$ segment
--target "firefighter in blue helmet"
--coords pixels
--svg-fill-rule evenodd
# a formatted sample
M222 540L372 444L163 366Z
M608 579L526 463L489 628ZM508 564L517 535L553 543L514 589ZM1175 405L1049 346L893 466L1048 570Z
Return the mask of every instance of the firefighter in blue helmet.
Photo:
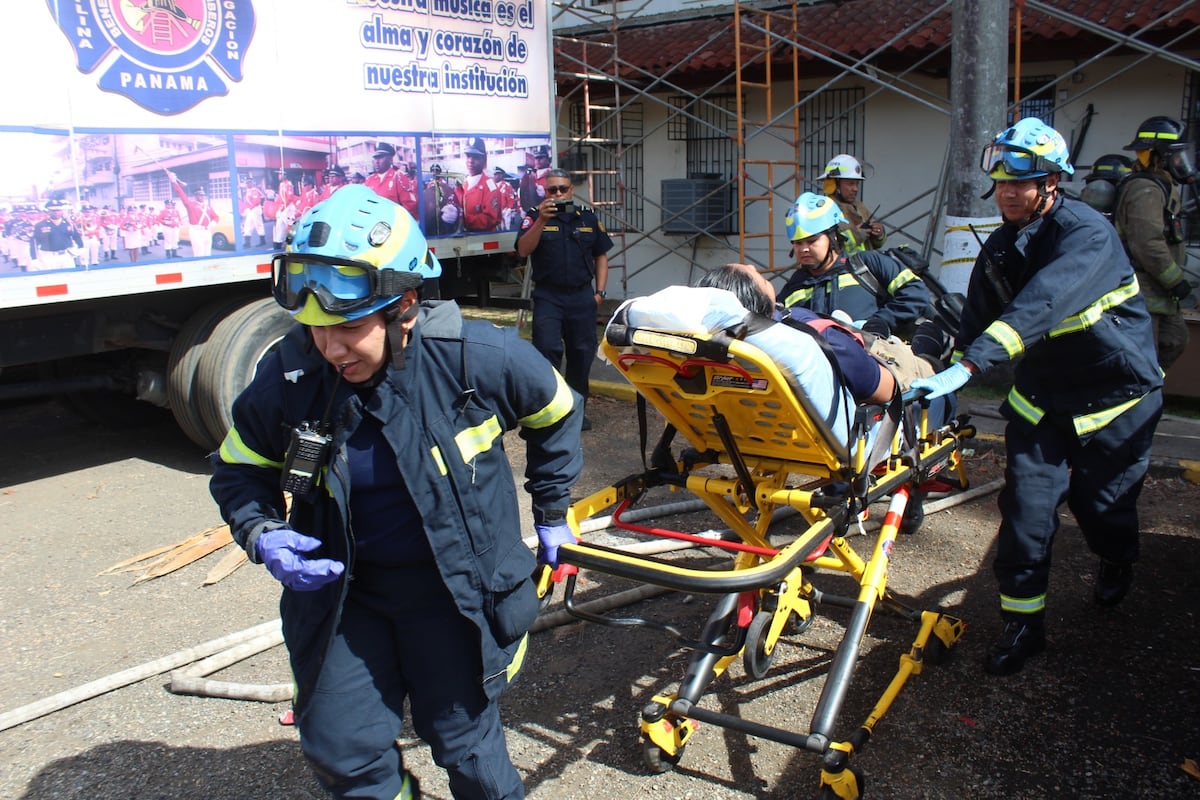
M296 225L289 250L273 257L274 298L299 322L260 365L255 378L233 405L234 424L215 457L211 490L237 542L283 584L280 615L296 684L295 711L302 749L322 782L336 797L419 797L396 745L406 698L416 732L430 744L433 759L448 772L451 794L461 800L523 798L522 782L507 753L497 700L521 667L538 602L531 580L536 558L523 543L515 485L501 437L519 425L527 447L526 490L531 494L541 562L556 564L557 546L574 539L565 521L570 489L581 471L580 401L554 369L511 329L463 319L454 302L421 301L422 285L441 271L411 215L365 186L350 185L306 212Z
M918 321L930 303L928 289L914 272L880 251L851 252L847 235L842 228L848 222L833 198L806 192L797 199L785 217L786 230L798 266L778 295L785 307L799 306L827 316L841 310L863 330L884 338L895 333L906 340L912 337Z
M1059 189L1060 174L1073 172L1063 136L1039 120L1027 117L1001 133L983 150L981 167L993 179L993 189L1004 223L985 241L971 276L953 367L911 385L936 397L959 388L980 371L1019 358L1002 412L1006 418L1006 484L998 500L1002 519L993 569L999 585L1002 632L985 657L985 670L996 675L1013 674L1044 648L1044 625L1052 540L1059 527L1058 507L1066 499L1091 550L1101 558L1092 597L1101 606L1117 605L1130 589L1139 548L1137 501L1148 466L1151 443L1162 405L1162 375L1155 361L1149 315L1132 268L1113 227L1088 204L1065 197Z

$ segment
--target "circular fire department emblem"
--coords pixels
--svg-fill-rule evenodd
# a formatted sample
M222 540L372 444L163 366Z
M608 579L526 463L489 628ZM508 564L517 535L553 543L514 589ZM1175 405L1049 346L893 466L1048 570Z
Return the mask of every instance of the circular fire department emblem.
M146 109L163 114L175 114L187 110L208 97L227 94L227 80L236 82L242 79L242 62L254 31L254 12L250 0L49 0L50 10L74 49L80 71L89 74L100 69L98 84L104 90L124 95Z

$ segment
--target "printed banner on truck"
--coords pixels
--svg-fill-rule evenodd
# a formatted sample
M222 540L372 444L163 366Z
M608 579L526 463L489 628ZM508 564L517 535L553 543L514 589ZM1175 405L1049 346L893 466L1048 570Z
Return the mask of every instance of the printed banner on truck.
M44 3L17 0L32 12L0 30L0 62L9 78L0 126L0 276L36 271L96 269L150 260L184 259L281 248L289 226L308 208L346 183L365 183L410 210L430 238L510 232L520 223L522 199L534 199L551 160L553 104L546 0L48 0Z

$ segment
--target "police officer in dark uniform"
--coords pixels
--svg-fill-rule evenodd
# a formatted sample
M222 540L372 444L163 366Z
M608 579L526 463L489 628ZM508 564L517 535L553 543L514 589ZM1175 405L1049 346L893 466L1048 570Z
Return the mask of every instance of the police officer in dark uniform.
M1053 538L1059 527L1058 506L1066 499L1091 550L1101 558L1092 598L1101 606L1117 605L1130 589L1139 547L1138 497L1147 471L1153 434L1162 409L1162 375L1155 361L1149 314L1132 267L1111 224L1084 202L1064 197L1058 186L1060 173L1073 174L1065 141L1059 133L1036 118L1025 118L1003 132L983 152L982 167L993 180L997 204L1005 222L985 242L971 277L953 367L912 383L912 389L928 389L932 398L957 390L979 371L1018 358L1012 388L1001 410L1006 418L1006 484L997 500L1002 518L993 570L998 582L1003 631L984 659L985 671L999 676L1014 673L1045 647L1044 624Z
M606 295L608 271L607 253L614 245L594 212L573 202L573 184L567 170L550 169L545 180L546 197L537 207L529 209L517 234L516 249L519 256L530 258L534 285L532 343L557 369L562 364L565 349L566 362L563 374L568 384L585 399L588 395L590 370L597 350L597 308ZM585 431L591 427L585 415L583 423Z
M65 202L59 200L51 200L46 206L48 217L36 223L33 230L34 241L37 247L37 257L42 269L70 269L76 266L74 257L69 251L72 246L79 248L83 246L82 238L74 223L64 217Z

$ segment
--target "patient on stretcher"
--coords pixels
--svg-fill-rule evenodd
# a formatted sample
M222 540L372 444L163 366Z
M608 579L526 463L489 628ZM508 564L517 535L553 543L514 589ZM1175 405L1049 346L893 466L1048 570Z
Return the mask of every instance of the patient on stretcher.
M811 325L792 318L775 321L774 288L754 267L740 264L731 264L708 272L697 287L672 286L645 297L626 301L629 326L685 333L712 333L737 330L744 340L770 356L795 390L804 394L837 438L844 443L848 438L856 403L887 404L899 387L907 384L906 376L898 376L868 353L853 330L836 324ZM930 424L935 427L946 423L954 412L954 397L936 400L930 406Z

